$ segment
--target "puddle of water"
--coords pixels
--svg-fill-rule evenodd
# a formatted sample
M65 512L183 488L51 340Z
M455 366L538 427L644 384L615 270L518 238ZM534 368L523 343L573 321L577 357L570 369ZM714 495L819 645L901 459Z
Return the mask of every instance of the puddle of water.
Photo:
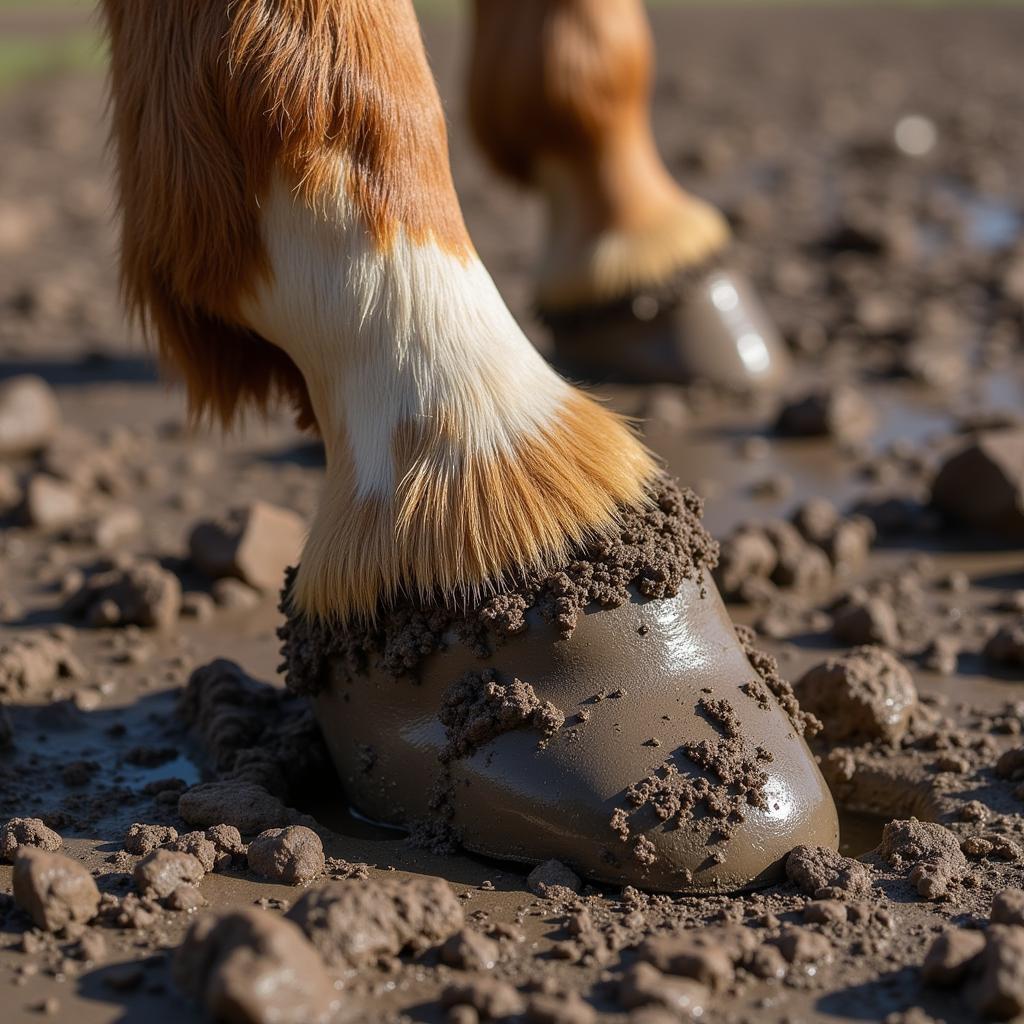
M844 856L857 857L876 848L881 841L883 828L891 820L891 816L883 816L866 812L844 809L839 807L840 829L840 851Z

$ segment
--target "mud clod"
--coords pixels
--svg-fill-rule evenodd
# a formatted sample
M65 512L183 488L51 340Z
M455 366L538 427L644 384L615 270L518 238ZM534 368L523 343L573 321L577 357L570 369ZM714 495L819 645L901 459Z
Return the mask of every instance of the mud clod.
M0 861L13 862L19 850L28 847L37 848L47 852L56 852L62 848L63 842L59 834L45 825L43 821L37 818L12 818L0 828Z
M983 932L963 929L949 929L937 938L928 949L922 969L922 976L926 983L938 987L952 987L961 984L987 943Z
M896 657L879 647L861 646L838 658L832 658L810 669L794 686L802 708L820 718L823 726L822 737L831 742L884 739L893 743L905 735L917 702L917 692L910 673Z
M138 823L134 823L129 829L123 842L124 849L129 853L140 856L146 856L158 848L174 841L179 837L177 831L173 826L165 825L153 825Z
M173 975L181 991L201 1004L212 1020L228 1020L242 1024L320 1024L327 1021L339 1005L334 987L318 956L297 927L288 921L258 908L201 917L192 926L173 961Z
M98 573L88 579L77 593L73 594L66 604L68 614L84 619L88 625L98 627L125 626L131 625L167 631L177 623L180 611L182 589L178 578L154 561L142 559L121 567Z
M948 894L951 885L963 879L968 870L968 865L956 836L942 825L912 819L895 820L885 825L879 851L880 856L898 870L910 870L910 882L915 885L919 894L926 899L940 899Z
M806 894L818 899L845 899L869 895L872 889L873 881L870 869L864 864L827 847L798 846L790 854L786 863L786 876Z
M287 916L300 927L330 966L356 967L372 962L381 956L396 955L407 949L422 950L445 940L464 924L462 906L446 882L435 878L369 882L333 882L306 893L295 904Z
M692 979L666 976L649 963L642 962L630 965L619 984L618 995L619 1003L625 1009L630 1010L642 1007L658 1007L673 1015L671 1019L703 1016L711 994L706 986Z
M150 853L136 865L133 871L133 880L141 895L163 900L168 897L180 886L185 885L198 886L206 873L202 863L195 857L187 853L161 848Z
M93 878L82 864L65 856L34 847L25 846L19 849L14 862L13 877L13 893L16 904L30 915L37 927L49 932L56 932L73 925L85 925L96 916L100 902L100 894Z
M58 431L61 419L60 408L54 391L42 378L32 375L19 375L0 383L0 458L13 458L36 453L46 448Z
M267 830L250 842L248 849L249 868L262 877L284 884L295 885L308 883L323 874L325 867L325 857L322 843L319 836L310 829L303 826L289 826L284 828Z
M986 1017L998 1020L1010 1020L1024 1013L1024 928L1002 925L992 925L986 935L986 944L980 958L981 975L978 984L977 1006Z

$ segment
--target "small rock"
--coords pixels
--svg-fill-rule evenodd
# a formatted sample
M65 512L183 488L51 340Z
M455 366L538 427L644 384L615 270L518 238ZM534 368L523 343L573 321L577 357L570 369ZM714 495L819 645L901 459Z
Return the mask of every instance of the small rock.
M198 889L191 885L180 885L165 899L164 904L167 909L177 912L191 913L205 906L207 902Z
M1024 429L988 431L977 435L969 444L952 455L939 470L932 487L932 503L948 518L976 529L1011 536L1024 535Z
M60 530L75 524L83 514L82 496L75 486L43 473L34 473L28 482L24 493L22 518L27 525L42 530Z
M204 871L208 873L213 871L217 861L218 852L216 846L203 832L193 831L177 837L162 845L171 851L191 854L202 864Z
M42 378L30 375L19 375L0 383L0 458L12 458L33 454L42 450L51 442L60 426L60 408L54 391Z
M799 437L830 437L838 442L851 444L862 441L874 431L876 420L874 410L861 393L847 386L840 385L812 392L789 402L781 409L774 429L780 436Z
M317 954L294 924L269 912L257 909L247 909L218 915L203 915L193 924L175 956L172 969L176 983L183 992L200 1003L211 1020L233 1021L237 1024L324 1024L339 1006L334 986Z
M234 826L221 823L206 829L206 836L214 846L216 853L215 870L223 870L230 866L236 860L240 859L246 855L247 848L238 829Z
M301 517L289 510L259 500L243 508L233 510L222 520L201 522L195 526L189 539L190 556L197 567L212 578L236 577L258 590L275 591L281 587L286 568L298 563L307 528Z
M82 679L85 674L84 669L65 641L48 635L35 633L19 635L9 642L0 642L0 695L22 699L38 699L49 686L61 680L70 679Z
M55 852L61 849L63 842L59 834L47 827L41 819L33 818L12 818L0 828L0 861L13 862L19 849L30 847L36 848L49 852Z
M318 835L310 829L303 826L289 826L263 832L249 844L247 857L250 869L263 877L283 884L296 885L306 883L320 876L325 869L325 857L322 843Z
M70 925L86 924L95 917L99 907L100 897L95 881L82 864L65 856L26 845L17 851L13 872L13 893L16 904L28 913L38 927L51 932L58 931Z
M199 885L205 874L203 866L199 860L190 854L161 848L154 851L136 864L133 873L133 881L141 894L157 899L164 899L169 896L181 885Z

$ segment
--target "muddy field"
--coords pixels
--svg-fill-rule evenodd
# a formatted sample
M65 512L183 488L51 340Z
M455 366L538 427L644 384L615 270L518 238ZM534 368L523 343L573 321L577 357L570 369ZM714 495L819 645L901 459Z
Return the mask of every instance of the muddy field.
M723 547L717 578L737 621L750 625L825 727L812 742L843 817L842 858L810 851L789 861L789 884L742 897L680 898L592 887L567 873L426 850L349 814L303 703L281 690L277 591L290 551L256 543L245 559L217 559L225 515L243 509L251 536L300 537L322 479L322 453L281 418L226 439L186 428L181 390L163 383L119 313L100 77L87 74L22 84L0 98L0 819L42 819L0 830L0 1016L3 1020L184 1021L202 1017L185 995L210 970L210 941L175 952L203 908L261 908L302 925L326 961L291 933L258 935L268 948L278 942L310 1008L337 1002L337 1021L671 1021L944 1020L1011 1019L1024 1006L1024 595L1024 98L1020 78L1024 10L690 11L657 9L657 134L674 173L725 209L738 234L737 257L759 283L798 360L785 396L755 400L702 388L602 389L616 407L642 420L647 440L679 478L706 499L706 523ZM546 340L530 309L530 268L540 229L539 210L485 169L463 129L461 25L442 18L424 29L449 112L455 175L473 238L508 302L542 350ZM16 907L11 859L22 844L59 849L85 867L28 915L30 877ZM329 926L307 894L340 881ZM256 975L236 962L224 984L245 990ZM284 825L302 830L253 842L259 832ZM13 379L41 376L51 389Z

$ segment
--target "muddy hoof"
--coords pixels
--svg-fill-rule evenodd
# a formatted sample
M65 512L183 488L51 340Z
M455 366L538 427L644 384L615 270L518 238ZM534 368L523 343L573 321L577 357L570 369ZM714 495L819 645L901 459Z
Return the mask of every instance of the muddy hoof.
M677 286L637 294L605 306L562 312L540 312L553 336L555 366L569 378L594 382L643 383L688 383L701 380L739 391L776 389L785 379L791 364L784 343L748 280L739 272L719 267L690 275Z
M373 820L413 829L426 823L438 834L447 831L472 852L531 864L557 859L593 880L672 892L738 891L781 880L786 856L797 844L836 846L839 826L831 796L800 733L803 721L788 689L738 636L709 577L686 579L675 597L649 601L638 596L618 608L587 611L567 639L531 608L527 628L483 660L453 637L446 649L428 655L411 679L398 679L372 667L355 672L343 657L329 663L314 706L350 802ZM765 674L760 677L747 655L755 657Z

